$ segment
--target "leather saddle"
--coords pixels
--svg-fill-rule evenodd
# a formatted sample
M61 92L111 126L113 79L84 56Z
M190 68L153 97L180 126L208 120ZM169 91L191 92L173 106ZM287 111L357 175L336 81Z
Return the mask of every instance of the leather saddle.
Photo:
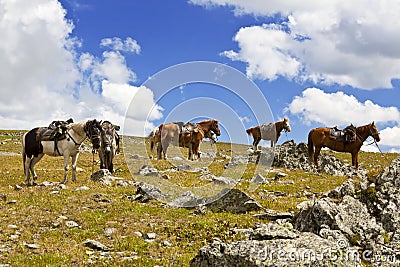
M71 118L67 121L54 121L47 127L40 127L37 132L36 136L36 140L40 142L41 141L55 141L62 140L66 138L67 126L68 124L73 122Z
M335 140L336 141L348 143L356 141L356 129L352 124L343 129L344 130L340 130L337 126L330 128L330 138Z

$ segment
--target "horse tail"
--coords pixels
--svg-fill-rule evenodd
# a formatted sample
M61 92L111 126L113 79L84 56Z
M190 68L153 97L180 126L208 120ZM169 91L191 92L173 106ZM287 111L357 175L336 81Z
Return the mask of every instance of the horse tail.
M24 134L22 138L22 159L24 170L25 175L26 173L26 168L25 164L27 156L26 154L25 147L25 135L27 134Z
M251 136L252 136L252 132L253 128L250 128L246 130L246 133Z
M312 161L314 154L314 145L312 139L312 135L314 131L315 130L311 130L308 135L308 152L309 160Z

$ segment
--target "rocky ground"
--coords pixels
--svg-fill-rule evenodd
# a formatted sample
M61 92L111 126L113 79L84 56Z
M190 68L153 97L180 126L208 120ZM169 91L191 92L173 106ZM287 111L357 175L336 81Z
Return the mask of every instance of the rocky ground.
M398 158L377 177L375 182L365 179L361 181L359 190L351 179L341 186L331 191L323 197L304 202L298 206L300 210L292 219L279 219L266 224L260 224L251 229L236 229L246 236L245 240L227 244L215 239L208 245L202 248L191 262L191 266L310 266L361 266L365 264L372 266L398 266L400 262L400 236L399 231L400 223L400 158ZM287 165L293 167L308 168L299 151L304 151L305 147L301 144L295 147L283 148L300 161L294 162L285 158L275 161L279 165ZM326 165L322 168L328 171L333 170L333 166ZM336 167L337 161L328 156L329 161Z

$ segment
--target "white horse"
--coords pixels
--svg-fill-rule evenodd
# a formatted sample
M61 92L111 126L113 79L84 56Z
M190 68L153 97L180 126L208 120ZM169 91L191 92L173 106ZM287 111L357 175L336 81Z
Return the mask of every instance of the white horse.
M37 175L34 169L35 166L45 154L51 156L64 156L64 183L67 183L67 176L69 169L69 157L72 157L72 181L76 183L76 164L79 153L79 148L87 137L89 137L95 149L99 148L100 144L100 137L101 127L100 122L93 120L87 120L82 122L72 123L67 125L66 138L57 141L57 148L54 141L40 141L40 135L39 130L42 128L35 128L24 134L22 140L22 155L26 180L26 184L30 186L30 172L32 173L33 179L33 185L35 185L37 180Z

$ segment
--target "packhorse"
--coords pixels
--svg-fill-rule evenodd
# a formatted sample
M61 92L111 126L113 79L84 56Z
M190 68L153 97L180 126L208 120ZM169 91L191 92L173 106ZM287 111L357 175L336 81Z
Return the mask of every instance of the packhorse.
M347 152L351 154L352 158L352 166L358 167L358 153L365 140L370 136L372 136L375 142L379 142L380 138L378 129L373 121L372 123L363 126L355 127L355 141L349 141L345 138L340 139L332 138L331 134L333 129L329 128L315 128L310 131L308 135L308 148L309 160L314 162L315 165L318 166L318 157L320 153L321 148L326 147L338 152Z
M30 173L33 177L33 185L35 185L38 178L36 173L34 167L41 159L45 154L53 157L64 156L64 183L67 183L67 176L69 169L69 157L72 157L72 181L76 183L76 164L79 153L79 149L85 139L89 137L89 138L96 150L100 147L100 137L101 127L100 122L94 119L95 120L87 120L75 123L66 124L65 138L57 140L57 149L55 146L55 142L51 140L45 141L41 140L39 131L43 128L39 127L32 129L23 135L22 140L22 156L26 181L26 185L30 186Z
M209 138L212 142L216 142L216 136L220 136L220 131L217 120L205 120L197 123L188 123L178 122L165 124L161 124L152 131L149 136L150 145L150 149L152 152L156 144L158 144L157 149L157 153L158 159L166 159L167 155L167 150L170 144L177 146L189 148L188 159L193 160L200 157L199 147L204 137L205 138Z
M273 147L277 142L281 134L282 130L286 130L285 131L290 133L291 129L288 118L285 118L281 121L275 122L274 124L270 123L271 124L265 124L247 129L246 132L249 135L253 137L253 150L257 152L258 145L261 140L270 140L271 142L271 147Z
M104 121L101 125L102 129L101 134L101 143L100 147L98 151L100 160L100 169L108 169L112 174L114 170L113 165L114 156L118 153L119 149L119 137L116 131L115 127L112 123L108 121Z

